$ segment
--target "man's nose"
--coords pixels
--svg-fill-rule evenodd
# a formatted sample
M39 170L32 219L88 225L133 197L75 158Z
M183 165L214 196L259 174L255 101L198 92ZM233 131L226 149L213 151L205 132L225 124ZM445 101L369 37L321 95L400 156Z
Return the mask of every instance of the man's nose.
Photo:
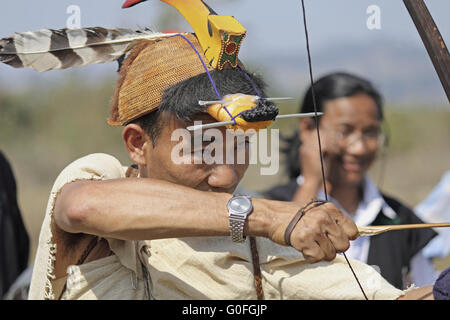
M228 189L234 187L238 182L238 178L235 165L233 164L222 164L220 165L216 165L208 178L208 183L211 187Z

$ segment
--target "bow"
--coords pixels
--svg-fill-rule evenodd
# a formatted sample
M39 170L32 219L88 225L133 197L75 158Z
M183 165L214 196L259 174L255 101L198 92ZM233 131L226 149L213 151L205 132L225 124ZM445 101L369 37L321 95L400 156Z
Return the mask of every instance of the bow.
M450 57L448 49L426 5L423 0L403 0L404 3L417 29L437 73L449 101L450 101Z

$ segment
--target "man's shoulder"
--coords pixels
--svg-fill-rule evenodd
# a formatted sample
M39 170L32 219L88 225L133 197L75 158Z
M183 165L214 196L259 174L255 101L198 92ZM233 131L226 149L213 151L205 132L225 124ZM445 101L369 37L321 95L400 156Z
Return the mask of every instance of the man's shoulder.
M79 158L70 163L69 166L78 166L82 165L99 166L105 167L106 166L115 166L120 167L122 166L119 160L115 157L111 155L104 153L92 153Z
M94 174L99 174L104 176L113 175L118 175L123 176L126 169L117 158L111 155L103 153L94 153L82 157L74 161L67 166L64 170L73 171L85 171Z
M53 192L56 192L65 184L78 180L102 180L124 178L126 173L127 168L123 166L118 159L110 155L103 153L94 153L82 157L72 162L64 168L58 176L53 187Z

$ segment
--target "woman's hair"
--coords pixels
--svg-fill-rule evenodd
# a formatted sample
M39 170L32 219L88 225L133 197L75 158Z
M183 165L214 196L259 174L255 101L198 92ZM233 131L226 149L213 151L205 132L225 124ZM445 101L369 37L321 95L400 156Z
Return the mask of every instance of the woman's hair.
M367 95L373 99L377 108L380 121L383 121L383 114L382 97L370 82L358 76L342 72L338 72L327 75L321 78L314 83L314 94L316 101L317 112L323 112L325 103L328 101L340 98L354 96L359 94L363 94ZM282 139L287 143L286 147L282 151L286 154L287 172L290 179L294 179L301 173L300 170L298 150L301 144L297 129L292 136ZM300 106L300 112L305 113L314 112L313 93L311 85L306 92ZM317 120L320 121L320 116Z

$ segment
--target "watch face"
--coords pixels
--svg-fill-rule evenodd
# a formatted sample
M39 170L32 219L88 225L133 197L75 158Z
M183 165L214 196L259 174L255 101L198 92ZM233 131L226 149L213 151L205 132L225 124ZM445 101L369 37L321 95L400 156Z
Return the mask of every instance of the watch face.
M242 196L240 196L232 199L229 204L229 208L237 213L247 213L251 210L252 206L251 200L246 197Z

